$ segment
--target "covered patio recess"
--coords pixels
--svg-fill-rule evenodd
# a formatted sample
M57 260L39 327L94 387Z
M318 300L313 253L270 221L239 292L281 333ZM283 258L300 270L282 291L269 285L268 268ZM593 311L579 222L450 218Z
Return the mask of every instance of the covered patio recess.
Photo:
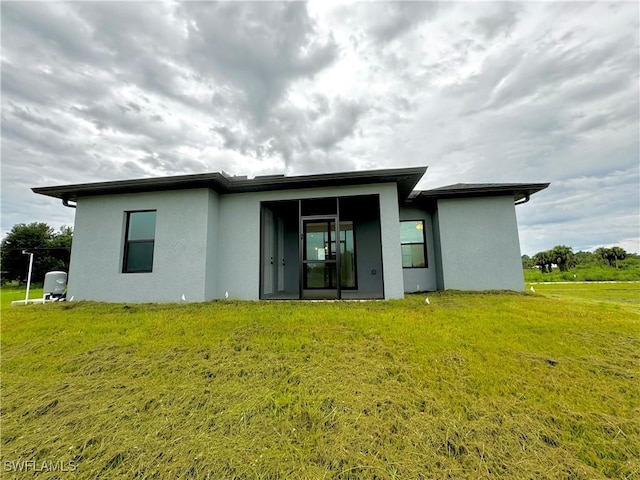
M383 299L384 294L379 195L367 195L303 199L261 202L260 275L260 299Z

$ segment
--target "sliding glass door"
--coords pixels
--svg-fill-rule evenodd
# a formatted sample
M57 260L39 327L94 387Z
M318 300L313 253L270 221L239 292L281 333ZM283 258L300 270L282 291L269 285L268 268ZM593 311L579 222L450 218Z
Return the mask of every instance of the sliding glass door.
M303 219L302 249L303 253L303 270L302 274L304 298L339 298L339 290L346 289L353 289L357 288L354 230L352 221L336 222L336 217L317 218ZM340 242L335 242L338 237Z

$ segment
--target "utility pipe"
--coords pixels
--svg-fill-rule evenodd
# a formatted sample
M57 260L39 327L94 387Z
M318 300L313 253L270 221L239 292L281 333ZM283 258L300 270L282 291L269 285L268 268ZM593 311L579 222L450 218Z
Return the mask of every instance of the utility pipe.
M31 280L33 263L34 253L23 250L22 253L30 255L27 284L26 294L25 301L25 305L27 304L29 299L30 285Z

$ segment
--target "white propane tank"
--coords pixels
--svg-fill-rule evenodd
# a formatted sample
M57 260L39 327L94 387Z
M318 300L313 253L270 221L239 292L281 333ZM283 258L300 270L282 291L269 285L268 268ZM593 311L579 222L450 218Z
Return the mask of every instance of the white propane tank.
M44 284L43 289L43 294L45 298L57 298L61 297L65 293L67 282L67 273L62 271L50 271L45 274Z

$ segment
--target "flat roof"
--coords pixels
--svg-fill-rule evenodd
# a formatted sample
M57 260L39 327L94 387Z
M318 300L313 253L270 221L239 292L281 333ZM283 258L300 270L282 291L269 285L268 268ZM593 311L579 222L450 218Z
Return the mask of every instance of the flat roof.
M483 183L477 184L460 183L427 190L417 191L412 193L405 203L412 204L428 203L439 199L462 198L509 195L514 197L514 201L519 201L527 198L531 195L547 188L551 183Z
M201 188L209 188L219 193L224 194L325 187L386 183L396 183L400 202L404 201L426 172L427 166L406 168L344 172L296 176L274 175L258 176L252 179L245 177L230 176L222 172L126 180L31 188L35 193L65 200L77 201L80 197L134 193Z

